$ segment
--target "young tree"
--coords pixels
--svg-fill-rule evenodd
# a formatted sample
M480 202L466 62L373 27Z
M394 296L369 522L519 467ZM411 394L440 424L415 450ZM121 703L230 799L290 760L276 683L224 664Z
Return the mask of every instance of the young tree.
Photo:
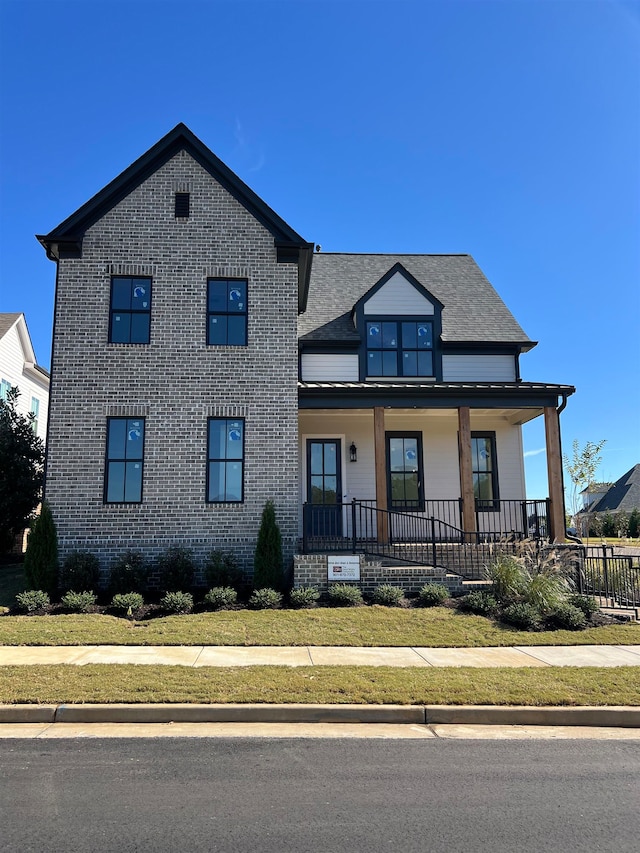
M43 441L33 432L33 414L25 416L16 411L16 404L20 393L17 387L11 387L7 393L6 399L0 400L0 552L9 549L16 535L29 525L32 515L40 500L43 478L44 448Z
M588 441L581 450L577 438L572 445L572 456L570 460L565 454L562 461L572 483L569 504L574 523L580 524L578 514L582 508L579 502L579 495L582 490L589 487L594 481L596 471L601 462L601 451L607 439L595 443Z
M281 533L275 517L274 503L270 500L264 505L254 558L254 575L253 584L255 589L272 588L277 590L282 588L284 580L283 573L283 559Z
M55 594L58 584L58 573L59 569L57 535L55 524L48 503L43 501L40 513L36 518L32 525L28 540L24 563L25 576L30 589L41 590L45 591L51 595Z

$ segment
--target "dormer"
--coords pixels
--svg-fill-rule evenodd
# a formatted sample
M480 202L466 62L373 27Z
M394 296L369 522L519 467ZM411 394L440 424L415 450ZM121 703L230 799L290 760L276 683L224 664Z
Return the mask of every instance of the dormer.
M443 304L400 264L396 263L373 287L358 300L353 309L353 320L361 339L359 359L360 380L387 381L395 380L423 382L442 380L441 332Z

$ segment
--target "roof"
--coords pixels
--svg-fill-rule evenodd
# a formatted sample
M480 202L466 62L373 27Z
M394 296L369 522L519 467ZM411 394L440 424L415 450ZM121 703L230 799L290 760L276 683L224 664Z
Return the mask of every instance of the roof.
M307 242L277 214L181 122L99 192L46 235L36 235L38 240L46 248L49 259L58 260L67 253L76 257L81 251L82 239L86 230L181 150L185 150L219 183L260 222L273 234L279 260L298 263L299 273L299 311L304 309L308 287L309 264L314 245Z
M10 329L20 317L22 315L19 313L0 313L0 338L2 338Z
M49 380L49 372L37 364L35 354L26 322L25 315L21 312L16 313L0 313L0 340L4 337L7 332L17 324L18 339L23 352L24 364L24 369L28 371L34 371L41 376Z
M445 306L442 312L442 342L516 344L523 350L531 349L537 343L530 340L470 255L363 254L317 253L313 257L307 311L299 317L298 331L301 342L340 341L358 341L360 338L350 314L355 303L375 285L394 264L400 264Z
M589 513L612 511L624 511L628 512L636 508L640 508L640 464L636 464L610 487L606 493L596 504L589 507Z

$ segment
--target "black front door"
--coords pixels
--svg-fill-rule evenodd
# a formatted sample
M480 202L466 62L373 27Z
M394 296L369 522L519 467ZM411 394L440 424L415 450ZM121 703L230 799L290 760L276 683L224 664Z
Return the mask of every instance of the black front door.
M307 536L342 536L342 494L341 471L341 443L339 439L307 439L307 495L308 511Z

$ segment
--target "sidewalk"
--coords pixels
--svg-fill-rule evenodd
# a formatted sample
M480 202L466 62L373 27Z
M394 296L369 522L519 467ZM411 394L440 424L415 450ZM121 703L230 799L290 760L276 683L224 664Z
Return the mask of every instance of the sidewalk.
M527 646L483 648L450 648L330 647L308 646L294 647L232 646L0 646L0 665L113 664L176 665L191 667L231 667L260 665L299 666L328 666L459 667L537 667L560 666L597 667L640 666L640 645Z

